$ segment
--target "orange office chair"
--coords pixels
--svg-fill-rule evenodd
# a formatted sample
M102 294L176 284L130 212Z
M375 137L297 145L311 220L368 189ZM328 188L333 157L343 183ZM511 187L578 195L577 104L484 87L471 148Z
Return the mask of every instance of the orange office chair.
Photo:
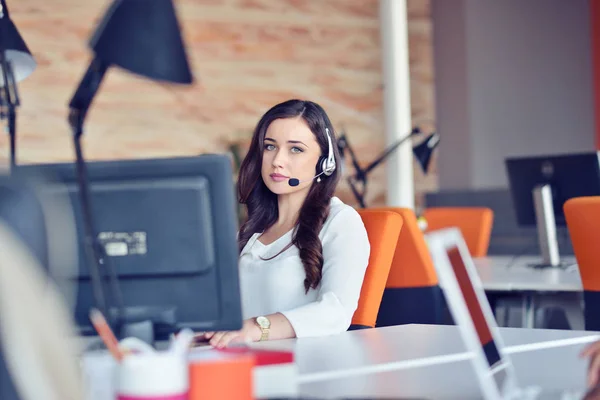
M487 255L493 223L494 214L492 210L484 207L435 207L426 209L423 214L427 222L427 232L450 227L458 227L461 231L472 257L482 257Z
M600 241L600 195L591 197L585 197L573 198L566 201L563 208L583 286L584 312L585 330L600 331L600 253L597 248Z
M402 217L396 213L388 211L362 210L358 210L366 229L370 244L370 255L360 295L357 309L354 314L349 330L361 329L374 327L388 276L403 223Z
M376 326L386 326L406 324L411 323L438 324L444 323L445 305L443 294L438 284L438 278L423 234L418 225L416 217L413 211L407 208L378 208L377 210L393 211L401 215L404 223L399 237L383 297L381 303Z

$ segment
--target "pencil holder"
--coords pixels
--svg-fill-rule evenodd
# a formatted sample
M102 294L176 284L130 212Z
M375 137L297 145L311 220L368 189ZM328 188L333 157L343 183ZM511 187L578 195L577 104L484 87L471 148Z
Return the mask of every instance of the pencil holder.
M86 393L85 400L100 400L115 399L115 380L116 360L106 351L91 351L83 354L81 361L82 375Z
M188 400L189 376L187 359L179 354L168 352L151 352L153 353L130 354L124 357L122 361L116 366L116 400Z

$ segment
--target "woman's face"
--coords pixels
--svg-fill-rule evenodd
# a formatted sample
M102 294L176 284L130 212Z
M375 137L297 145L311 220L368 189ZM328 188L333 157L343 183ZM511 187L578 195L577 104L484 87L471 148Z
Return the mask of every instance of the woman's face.
M316 138L304 120L300 118L287 118L274 120L269 126L265 134L261 174L264 182L270 191L278 195L287 194L308 190L313 182L317 162L322 153ZM300 179L300 185L293 187L289 185L290 178Z

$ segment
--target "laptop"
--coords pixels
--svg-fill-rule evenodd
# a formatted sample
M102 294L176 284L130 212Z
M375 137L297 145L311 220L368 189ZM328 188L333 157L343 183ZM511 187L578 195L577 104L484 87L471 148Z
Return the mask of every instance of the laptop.
M484 399L503 399L514 398L539 399L544 398L581 399L585 393L585 389L578 391L545 391L538 387L522 387L518 384L516 372L509 356L504 350L504 345L497 325L474 264L460 230L456 228L449 228L426 234L427 243L434 262L440 285L443 289L451 313L468 350L473 356L471 358Z

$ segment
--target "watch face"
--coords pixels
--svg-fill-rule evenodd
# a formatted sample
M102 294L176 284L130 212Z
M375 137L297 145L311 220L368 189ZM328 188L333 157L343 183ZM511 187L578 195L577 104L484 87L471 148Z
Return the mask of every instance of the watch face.
M261 328L269 328L270 324L269 320L265 317L259 316L261 317L257 317L256 321Z

